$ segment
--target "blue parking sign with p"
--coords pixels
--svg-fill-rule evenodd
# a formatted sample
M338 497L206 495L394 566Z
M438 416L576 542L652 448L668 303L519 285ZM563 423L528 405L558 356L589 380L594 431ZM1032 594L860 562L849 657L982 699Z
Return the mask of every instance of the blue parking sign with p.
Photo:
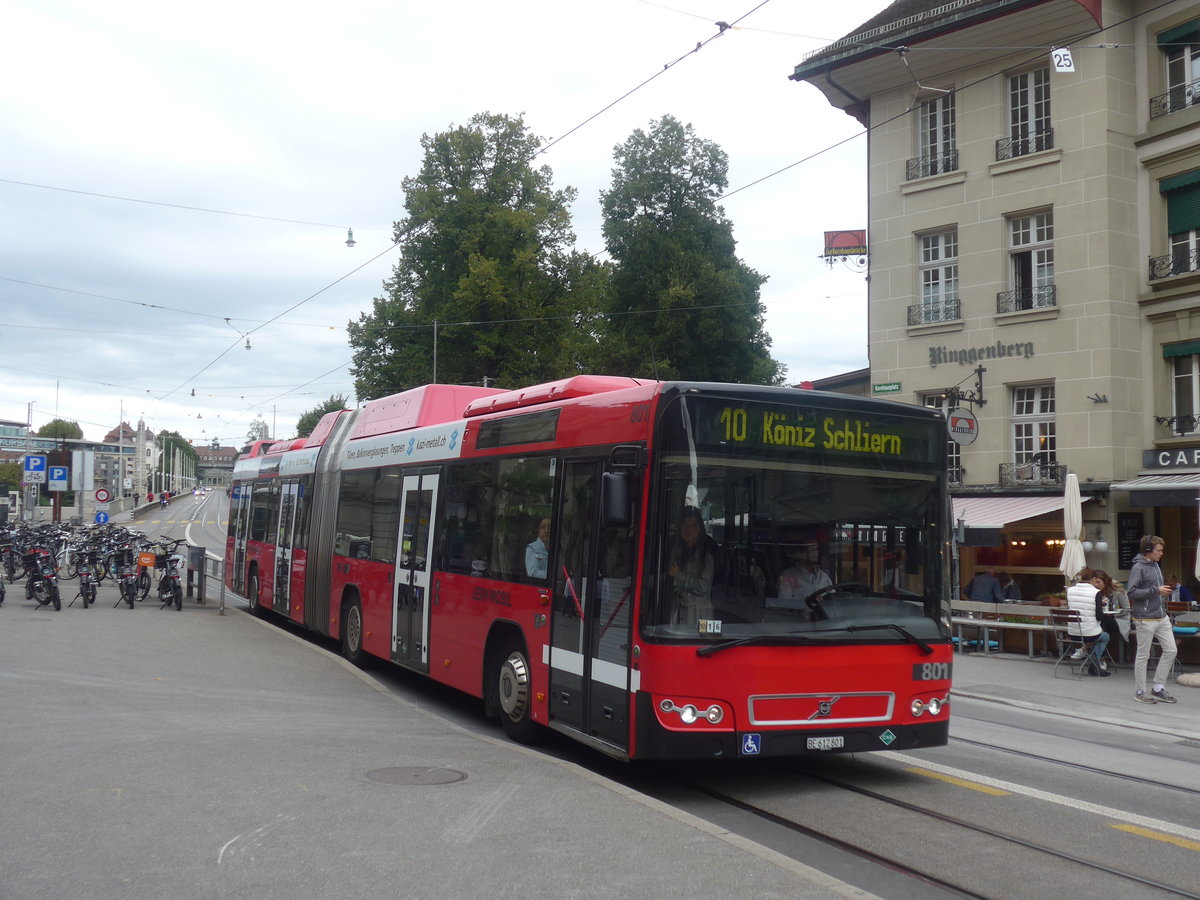
M26 472L45 472L47 464L47 457L43 455L26 455L24 468Z

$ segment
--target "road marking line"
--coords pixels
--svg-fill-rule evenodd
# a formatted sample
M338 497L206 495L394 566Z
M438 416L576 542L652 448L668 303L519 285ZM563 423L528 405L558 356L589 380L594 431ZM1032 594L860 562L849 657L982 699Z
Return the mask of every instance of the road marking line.
M987 785L1021 795L1111 819L1116 819L1160 833L1169 833L1188 840L1200 841L1200 830L1186 826L1160 820L1011 782L978 775L964 770L935 763L895 751L878 751L880 757L893 759L905 764L924 768Z
M909 767L907 771L976 791L995 796L1004 796L1011 795L1009 791L981 784L965 779L932 771L921 767Z
M1162 833L1154 830L1132 825L1111 825L1112 828L1134 834L1154 840L1171 844L1195 851L1200 851L1200 841L1189 840Z

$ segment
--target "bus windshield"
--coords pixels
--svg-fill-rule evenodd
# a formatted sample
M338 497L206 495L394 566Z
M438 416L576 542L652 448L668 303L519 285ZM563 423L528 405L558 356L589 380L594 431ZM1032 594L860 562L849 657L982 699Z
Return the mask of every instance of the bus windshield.
M655 525L648 546L648 574L642 623L646 637L707 642L802 635L804 640L875 641L945 639L943 554L945 541L944 476L938 470L946 433L929 420L883 422L877 416L869 420L874 442L862 440L864 418L811 409L801 410L689 398L687 415L664 415L656 473ZM750 423L743 429L725 430L720 419L731 409L746 411L747 423L773 422L772 415L786 415L788 423L809 421L790 445L764 442ZM866 451L845 445L848 426Z

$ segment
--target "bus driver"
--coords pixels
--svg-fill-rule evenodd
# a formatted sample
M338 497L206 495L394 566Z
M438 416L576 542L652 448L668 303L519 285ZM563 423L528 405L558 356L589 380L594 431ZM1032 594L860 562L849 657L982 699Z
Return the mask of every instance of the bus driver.
M793 564L779 575L777 590L777 599L771 605L781 608L794 609L804 609L806 600L815 592L832 584L829 575L819 568L819 549L816 543L806 543L790 553Z

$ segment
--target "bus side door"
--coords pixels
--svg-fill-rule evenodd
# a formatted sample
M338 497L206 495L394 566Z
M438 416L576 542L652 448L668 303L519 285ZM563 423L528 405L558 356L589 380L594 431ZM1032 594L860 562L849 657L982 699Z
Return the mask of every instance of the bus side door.
M420 671L428 671L430 558L434 535L433 511L436 504L439 475L436 471L404 476L401 490L393 596L393 613L391 651L392 661Z
M600 461L568 461L565 466L561 508L558 514L550 659L550 718L623 749L628 748L629 670L629 633L632 604L630 595L631 529L602 528L599 519L599 490L602 467Z
M296 524L298 520L300 500L300 485L295 482L286 482L281 485L281 490L276 543L274 584L273 589L273 609L285 615L289 613L291 582L291 566Z

